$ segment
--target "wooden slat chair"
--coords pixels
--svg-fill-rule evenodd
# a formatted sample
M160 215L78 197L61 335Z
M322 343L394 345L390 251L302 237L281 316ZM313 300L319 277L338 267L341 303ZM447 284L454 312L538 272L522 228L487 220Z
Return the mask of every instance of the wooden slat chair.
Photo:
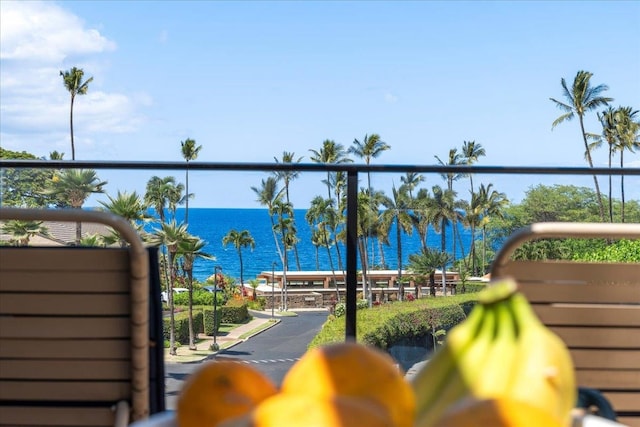
M573 238L640 239L640 224L543 223L536 223L512 235L497 255L492 267L491 278L514 277L542 321L563 339L570 349L576 370L578 385L599 390L611 403L617 414L618 422L635 427L640 427L640 263L593 263L562 261L524 261L512 260L511 256L522 243L532 240L546 238Z
M163 362L162 353L150 348L149 258L152 253L145 248L135 230L124 219L107 213L76 210L29 210L2 208L0 212L0 220L12 219L84 222L105 224L118 231L129 244L128 248L48 247L0 247L0 426L123 426L164 409L164 401L160 402L155 390L150 394L150 383L164 394ZM156 317L160 291L156 288L158 301L151 305ZM162 336L160 331L158 348L162 351ZM150 370L150 357L156 365Z

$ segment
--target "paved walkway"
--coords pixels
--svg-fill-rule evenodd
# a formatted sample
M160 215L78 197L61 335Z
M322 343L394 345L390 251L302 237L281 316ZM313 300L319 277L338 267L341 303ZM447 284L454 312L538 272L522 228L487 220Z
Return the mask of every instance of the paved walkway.
M271 312L263 312L252 312L253 319L247 323L233 329L226 333L219 334L215 340L220 349L227 349L279 323L279 318L283 316L275 312L274 319L270 317ZM187 343L178 347L175 356L169 354L169 350L165 348L165 362L182 363L195 362L207 358L217 352L211 349L214 342L214 338L200 333L196 345L196 350L190 350Z

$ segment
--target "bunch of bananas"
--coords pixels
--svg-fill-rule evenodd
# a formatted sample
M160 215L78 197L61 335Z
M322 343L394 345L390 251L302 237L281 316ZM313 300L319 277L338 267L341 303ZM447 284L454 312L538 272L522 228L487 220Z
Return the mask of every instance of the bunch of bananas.
M566 425L575 402L576 392L573 364L568 350L562 340L540 322L525 297L517 289L517 285L512 280L503 280L492 285L479 295L479 300L467 319L449 332L445 343L411 382L416 396L417 410L416 427L429 427L437 425L439 419L453 406L470 399L508 398L518 400L539 408L551 414L561 423Z

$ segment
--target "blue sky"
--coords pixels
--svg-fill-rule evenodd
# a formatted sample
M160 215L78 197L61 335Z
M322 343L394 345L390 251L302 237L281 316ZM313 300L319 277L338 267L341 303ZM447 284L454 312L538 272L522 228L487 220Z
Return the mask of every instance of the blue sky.
M306 1L294 2L48 1L0 1L0 143L3 148L46 156L55 149L71 157L68 123L69 98L58 72L78 65L94 78L87 95L77 98L74 119L77 160L181 161L180 142L190 137L203 146L197 161L269 162L286 150L309 161L309 149L319 149L324 139L332 139L346 146L367 134L378 133L392 148L374 162L393 164L435 164L435 155L445 159L449 149L473 139L487 151L480 165L545 166L585 166L577 119L551 130L551 122L561 114L548 97L561 98L560 78L571 82L579 69L593 72L593 84L607 84L614 104L640 108L640 1L614 1L370 2ZM192 173L189 188L196 195L190 206L258 207L251 186L258 186L265 174ZM482 177L517 201L524 189L541 182L592 184L591 178L535 177ZM151 172L99 171L111 196L118 190L142 192ZM318 174L300 178L291 187L295 206L302 207L316 194L325 194ZM400 178L382 174L373 177L373 185L385 189ZM627 179L627 198L640 198L639 178ZM626 166L640 167L640 154L626 154ZM588 131L597 133L601 129L593 114L586 121ZM606 149L594 153L595 165L606 166ZM436 176L427 178L426 187L443 182ZM160 171L156 174L183 177L181 172Z

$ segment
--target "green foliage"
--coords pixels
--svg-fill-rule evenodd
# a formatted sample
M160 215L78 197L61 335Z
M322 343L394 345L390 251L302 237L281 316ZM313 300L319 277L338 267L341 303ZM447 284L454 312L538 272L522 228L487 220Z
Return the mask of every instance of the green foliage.
M175 323L175 338L176 342L185 343L189 342L188 312L181 312L174 315ZM197 334L204 331L203 320L203 314L202 310L193 310L193 321L194 333ZM170 319L166 316L163 320L163 335L165 340L169 340L170 328Z
M248 309L247 302L242 300L230 300L224 305L217 308L216 330L219 330L222 323L229 324L241 324L251 319ZM205 334L210 336L213 335L213 320L214 316L213 309L209 307L204 309L204 330Z
M28 169L2 168L0 171L0 198L3 206L30 207L64 207L69 205L64 203L60 197L56 195L46 194L44 192L56 172L52 169ZM30 153L24 151L20 152L7 150L0 147L0 159L33 160L43 160Z
M577 261L598 262L612 262L635 263L640 263L640 240L620 240L609 245L591 250L587 250L574 254L573 259Z
M335 317L341 317L345 315L346 313L346 305L344 302L340 302L335 305L335 306L333 314ZM368 302L366 299L358 299L356 302L356 309L358 310L362 309L367 308L369 307Z
M403 338L433 330L446 329L458 323L465 315L476 300L476 294L467 293L443 298L424 298L411 302L401 302L383 305L357 310L356 317L356 336L358 341L370 343L384 349ZM314 338L308 346L311 348L328 343L345 341L345 321L343 317L330 316L319 333Z
M266 298L264 297L259 297L256 299L247 301L248 308L250 309L257 310L261 311L265 309L266 305Z
M193 305L213 306L213 301L214 293L202 290L193 290ZM179 306L188 306L188 292L182 292L180 293L174 294L174 305ZM225 298L222 293L218 292L217 295L217 303L220 307L225 304Z

